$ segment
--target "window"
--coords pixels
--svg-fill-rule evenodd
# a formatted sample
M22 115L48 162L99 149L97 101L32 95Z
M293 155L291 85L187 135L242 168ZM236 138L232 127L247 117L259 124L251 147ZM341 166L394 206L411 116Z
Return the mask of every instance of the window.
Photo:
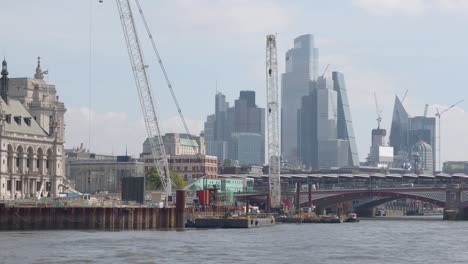
M31 117L26 117L25 116L24 121L27 126L31 126Z
M46 191L49 192L51 191L51 183L50 182L46 182ZM89 177L88 180L89 182Z
M36 187L37 192L39 192L41 188L42 182L38 181Z
M15 116L14 118L15 122L19 125L21 125L21 118L22 120L21 116Z
M19 167L20 162L20 158L18 156L16 159L16 167Z
M6 117L6 121L9 125L11 122L11 114L7 114Z
M16 181L16 191L21 191L22 189L22 181Z
M11 191L11 180L8 180L7 183L7 191Z
M38 158L36 161L36 168L39 168L40 164L40 160Z

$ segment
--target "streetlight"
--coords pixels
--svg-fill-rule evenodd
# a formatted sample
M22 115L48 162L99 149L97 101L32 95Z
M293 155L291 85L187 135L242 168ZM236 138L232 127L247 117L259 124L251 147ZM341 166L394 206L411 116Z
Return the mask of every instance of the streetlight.
M435 116L438 117L438 122L439 126L438 128L439 140L438 144L439 160L439 170L442 171L441 164L441 116L448 111L453 108L457 105L465 101L463 100L461 100L447 108L441 112L440 113L438 108L436 108L436 110L437 112Z

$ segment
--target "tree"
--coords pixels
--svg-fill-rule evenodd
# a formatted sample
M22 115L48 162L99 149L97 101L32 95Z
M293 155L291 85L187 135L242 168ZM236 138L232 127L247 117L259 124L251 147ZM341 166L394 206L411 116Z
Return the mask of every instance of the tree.
M162 190L163 188L160 177L155 167L150 167L150 168L147 175L146 176L146 190ZM184 188L187 184L184 180L182 176L178 173L174 171L172 171L171 169L169 173L173 183L172 186L173 189L180 189Z

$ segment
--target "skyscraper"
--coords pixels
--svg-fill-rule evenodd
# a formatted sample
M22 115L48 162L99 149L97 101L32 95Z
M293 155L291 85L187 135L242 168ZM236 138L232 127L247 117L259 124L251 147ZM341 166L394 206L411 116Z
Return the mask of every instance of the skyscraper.
M349 144L348 147L348 159L349 157L348 165L353 166L359 166L359 160L356 142L349 103L343 74L339 72L332 72L332 76L334 89L337 93L338 97L338 105L337 128L337 139L347 140Z
M324 77L319 77L317 80L317 127L318 149L318 168L325 168L347 166L349 158L348 156L349 151L348 142L346 139L340 139L337 137L338 127L338 93L333 88L333 84Z
M395 96L395 100L392 121L390 133L390 144L394 149L394 155L398 155L402 153L407 153L409 150L408 132L409 130L409 116L406 110L402 104L398 96Z
M322 76L318 77L317 81L311 82L310 91L309 95L302 97L302 101L298 114L298 142L300 158L300 164L306 169L313 169L344 166L358 166L359 162L349 104L343 74L336 72L332 72L332 81Z
M239 98L235 102L233 107L229 107L224 94L217 92L215 99L215 114L208 116L205 125L205 135L207 154L217 156L220 162L227 159L239 160L242 165L263 165L265 153L265 110L256 106L255 99L255 91L241 91Z
M300 149L298 146L298 135L300 134L298 130L298 111L301 105L302 96L308 96L313 81L317 78L318 62L318 50L314 46L314 40L313 35L308 34L297 37L294 41L294 47L286 52L286 72L281 77L281 144L282 158L294 164L299 164Z
M298 145L300 149L300 164L306 169L314 169L318 168L318 150L317 127L317 90L312 88L310 95L302 97L301 107L298 112L298 130L299 134L298 139Z
M396 95L393 115L390 136L390 145L393 146L395 155L394 166L399 167L406 163L415 163L416 159L424 158L424 171L429 170L429 166L432 166L432 171L435 171L436 159L436 154L435 150L436 142L436 121L434 117L420 116L410 117L399 98ZM415 150L424 150L424 157L418 157L414 156ZM432 156L431 160L427 157L430 153ZM419 155L423 155L421 152Z
M255 91L241 91L240 94L239 99L235 100L234 106L227 110L227 129L230 133L229 148L234 148L237 150L229 150L229 159L244 161L240 164L249 165L264 165L265 147L265 110L256 106L255 101ZM252 143L255 141L259 141L253 145L258 145L258 148L248 147L248 144L243 143L248 141ZM248 157L257 157L253 159L245 158ZM246 149L241 149L242 147L246 147ZM245 155L245 157L239 156L240 155ZM251 153L253 151L256 153Z

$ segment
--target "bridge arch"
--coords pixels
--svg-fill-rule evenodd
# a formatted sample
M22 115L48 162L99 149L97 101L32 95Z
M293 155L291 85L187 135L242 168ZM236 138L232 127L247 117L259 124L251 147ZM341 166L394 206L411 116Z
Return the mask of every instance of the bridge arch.
M343 202L360 199L367 197L377 197L386 198L385 200L379 199L383 203L394 200L407 198L408 199L417 200L429 203L436 205L440 207L445 207L445 201L440 200L421 195L414 193L410 193L394 191L384 190L386 191L366 190L360 190L358 191L353 191L347 192L337 193L323 197L312 199L312 203L319 208L323 208L331 206ZM307 206L308 202L302 202L300 206ZM380 204L376 204L376 206Z

